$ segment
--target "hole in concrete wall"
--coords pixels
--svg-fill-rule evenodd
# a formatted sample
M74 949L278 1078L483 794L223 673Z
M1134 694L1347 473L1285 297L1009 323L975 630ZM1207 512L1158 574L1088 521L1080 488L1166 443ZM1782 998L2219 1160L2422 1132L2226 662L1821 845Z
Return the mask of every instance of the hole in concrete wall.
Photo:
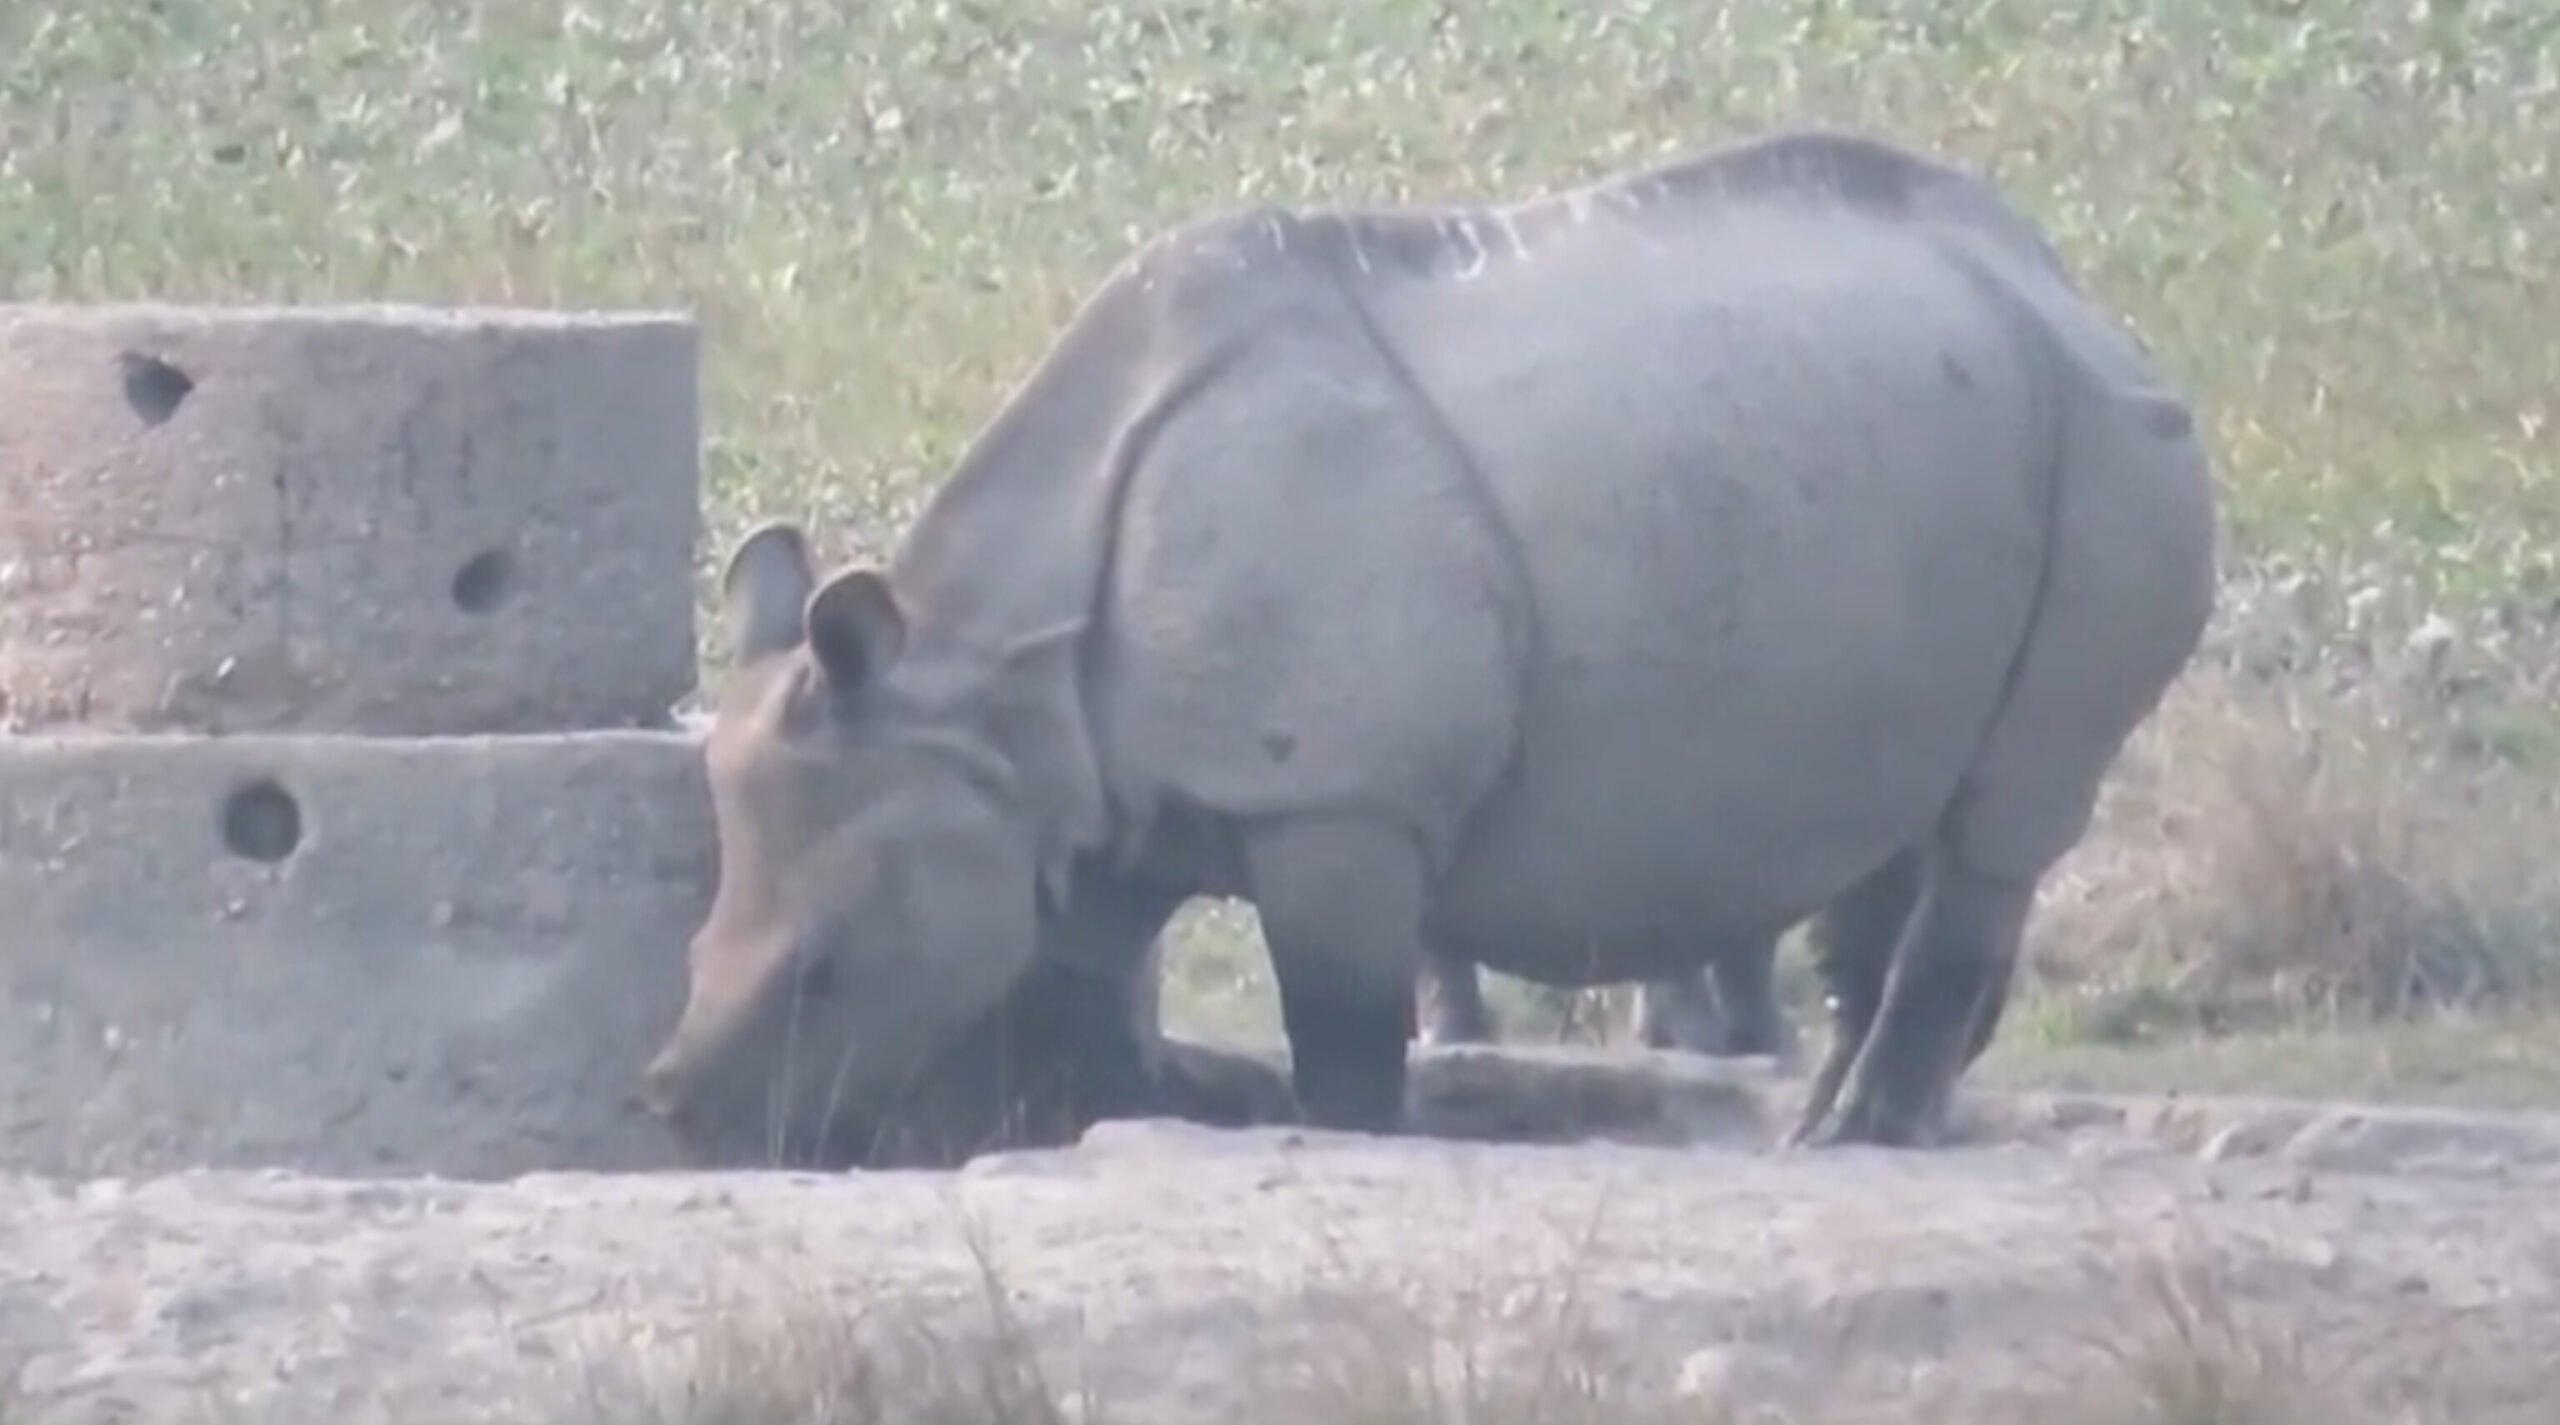
M303 831L298 800L274 778L262 777L233 788L223 799L220 809L220 835L225 848L235 856L266 863L278 863L290 857L297 848Z
M147 426L158 426L170 418L194 389L194 380L178 367L160 358L128 350L119 354L125 396L130 407Z
M501 548L491 548L474 555L458 568L451 581L450 597L457 608L468 614L481 615L492 612L514 589L516 570L513 555Z

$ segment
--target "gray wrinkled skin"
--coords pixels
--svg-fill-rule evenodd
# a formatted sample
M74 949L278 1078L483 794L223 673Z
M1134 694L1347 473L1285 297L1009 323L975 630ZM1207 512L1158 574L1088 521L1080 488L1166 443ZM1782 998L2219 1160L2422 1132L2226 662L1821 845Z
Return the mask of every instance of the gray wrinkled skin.
M1038 963L1078 963L1130 986L1128 1035L1156 1055L1152 977L1131 972L1185 898L1241 896L1259 909L1304 1115L1333 1128L1398 1127L1417 979L1429 954L1562 986L1682 977L1809 916L1835 1022L1798 1141L1930 1142L1954 1084L1996 1029L2037 882L2085 831L2102 776L2195 649L2215 598L2211 468L2188 408L2126 332L2080 294L2044 240L1982 182L1856 137L1797 133L1503 209L1236 213L1191 223L1145 246L1102 284L923 511L888 565L818 577L795 530L769 525L736 550L724 580L742 665L724 688L707 751L723 857L716 903L692 950L692 998L648 1076L650 1101L679 1113L722 1074L762 1076L788 1114L822 1117L894 1089Z

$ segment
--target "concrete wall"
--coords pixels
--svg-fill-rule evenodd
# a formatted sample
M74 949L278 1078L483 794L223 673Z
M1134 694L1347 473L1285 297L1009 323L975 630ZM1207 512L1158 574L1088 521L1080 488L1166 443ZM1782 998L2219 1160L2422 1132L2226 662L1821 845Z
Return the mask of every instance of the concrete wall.
M639 1074L683 1008L686 946L715 890L716 846L697 744L658 727L696 679L692 575L699 524L694 328L677 318L366 308L268 308L0 308L0 890L0 1170L138 1175L204 1166L473 1177L770 1161L761 1112L744 1112L684 1145L638 1106ZM910 1101L868 1125L891 1160L947 1160L1015 1121L1014 1028L1061 1018L1033 984L927 1070ZM1268 1070L1203 1056L1205 1086L1280 1093ZM1072 1081L1084 1044L1034 1044L1031 1083Z
M291 309L0 305L0 730L328 731L407 735L662 726L695 677L692 569L700 530L695 327L684 318L367 307Z
M700 526L695 326L683 317L371 306L276 307L0 306L0 908L0 1168L79 1174L160 1172L200 1165L492 1177L540 1167L643 1168L681 1162L678 1146L637 1104L638 1073L682 1008L685 945L715 886L714 840L696 744L662 728L697 676L692 575Z
M297 736L0 738L0 1169L130 1175L203 1165L291 1167L308 1171L496 1176L542 1167L643 1168L678 1163L675 1145L634 1103L638 1073L682 1006L684 944L708 907L717 861L696 743L678 734L627 732L417 740Z

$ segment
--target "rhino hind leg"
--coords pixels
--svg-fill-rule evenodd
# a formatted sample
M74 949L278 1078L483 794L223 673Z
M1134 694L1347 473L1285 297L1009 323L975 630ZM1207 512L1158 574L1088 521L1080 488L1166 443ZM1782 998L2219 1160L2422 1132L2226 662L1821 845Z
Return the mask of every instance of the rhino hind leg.
M1909 849L1898 853L1839 896L1815 918L1809 937L1816 971L1831 1005L1830 1043L1812 1081L1792 1141L1804 1142L1832 1111L1850 1067L1864 1047L1878 1017L1889 972L1898 947L1917 910L1926 882L1924 852Z
M1639 982L1636 1018L1636 1039L1647 1047L1721 1058L1781 1054L1785 1027L1774 1003L1768 963L1774 942L1759 955L1717 961L1712 982L1705 971ZM1434 953L1426 957L1417 985L1417 1042L1427 1045L1490 1044L1500 1039L1498 1023L1483 994L1479 969L1469 963Z
M1775 1003L1773 976L1776 937L1748 949L1720 956L1706 969L1639 982L1635 1022L1636 1040L1649 1048L1682 1051L1710 1057L1783 1056L1788 1049L1785 1019ZM1482 992L1479 969L1469 962L1437 953L1426 955L1417 986L1417 1041L1423 1044L1491 1044L1499 1038L1499 1026Z
M1930 851L1929 887L1889 962L1897 964L1845 1076L1842 1105L1827 1141L1906 1146L1938 1132L1956 1082L1986 1046L2004 1011L2036 885L2087 831L2103 779L2128 739L2194 655L2215 603L2211 465L2180 405L2125 392L2118 375L2066 362L2082 378L2067 390L2061 496L2053 509L2044 588L1999 709L1957 795L1941 815Z
M1426 953L1417 983L1417 1040L1424 1044L1490 1044L1498 1038L1498 1026L1482 992L1479 972L1475 964L1440 953Z
M1427 882L1419 851L1402 831L1376 822L1294 818L1258 826L1246 838L1245 865L1277 987L1294 1091L1303 1119L1316 1127L1376 1133L1397 1133L1405 1122L1408 1048L1415 1020L1416 987L1425 961L1421 935Z
M1637 1042L1651 1049L1678 1050L1709 1056L1725 1055L1733 1039L1731 1022L1723 1007L1720 986L1703 976L1646 980L1639 984L1635 1024Z
M1699 972L1645 981L1640 985L1637 1024L1639 1041L1650 1048L1680 1050L1710 1057L1783 1057L1789 1048L1785 1018L1775 1002L1774 963L1778 937L1772 936L1748 946L1729 948Z
M2013 972L2036 885L2035 878L1992 874L1942 855L1935 858L1926 892L1911 917L1897 954L1911 960L1904 975L1886 978L1862 1042L1845 1068L1846 1083L1838 1116L1823 1142L1918 1146L1936 1132L1954 1082L1983 1044Z

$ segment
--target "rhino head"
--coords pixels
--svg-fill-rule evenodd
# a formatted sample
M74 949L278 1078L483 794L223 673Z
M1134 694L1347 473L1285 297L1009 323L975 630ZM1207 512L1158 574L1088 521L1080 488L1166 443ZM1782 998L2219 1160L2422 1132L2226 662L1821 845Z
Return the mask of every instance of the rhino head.
M884 572L859 566L820 582L799 529L776 522L749 533L722 572L724 616L736 662L721 689L704 750L720 859L713 905L688 947L688 997L676 1027L644 1073L644 1102L684 1131L728 1137L743 1129L800 1139L826 1136L891 1102L937 1053L961 1039L1033 961L1037 924L1034 837L1012 803L1009 769L997 747L900 685L909 622Z

